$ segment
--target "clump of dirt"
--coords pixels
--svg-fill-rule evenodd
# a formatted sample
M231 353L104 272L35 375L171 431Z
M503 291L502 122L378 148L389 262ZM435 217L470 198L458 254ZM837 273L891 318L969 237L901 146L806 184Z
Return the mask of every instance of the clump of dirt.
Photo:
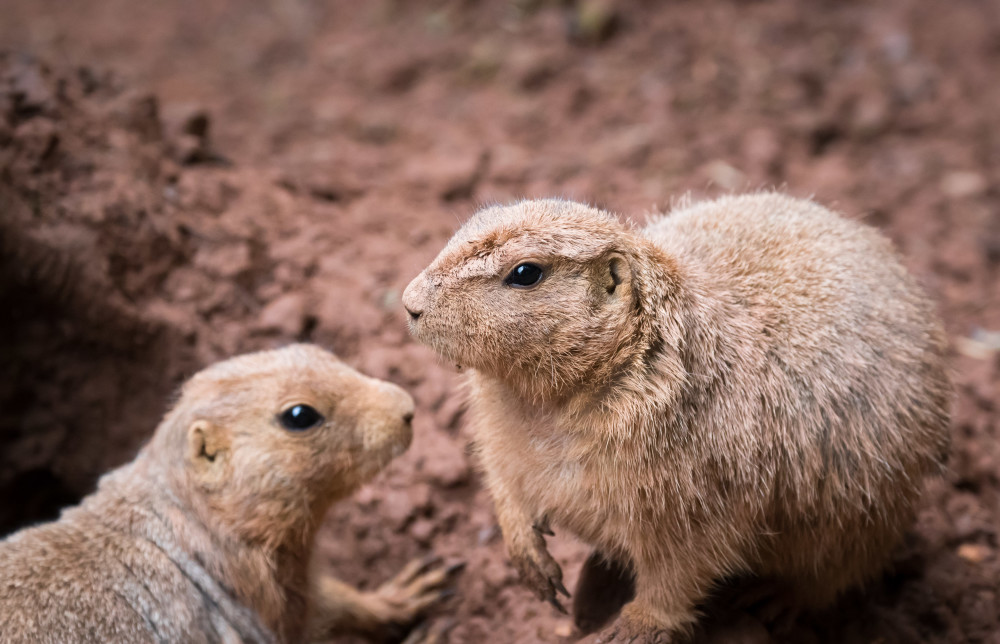
M454 370L408 340L399 293L479 202L557 195L594 202L639 219L680 197L779 186L870 222L890 236L939 304L952 342L956 389L952 457L945 478L930 484L917 522L887 576L821 615L801 617L783 633L719 595L697 637L708 642L987 642L1000 637L1000 450L997 403L1000 398L1000 150L999 22L993 5L906 0L802 5L791 0L749 3L509 2L316 3L213 0L168 2L9 0L0 27L0 40L57 61L59 73L7 55L0 92L0 289L8 311L1 342L9 374L0 391L0 485L20 477L19 490L51 489L49 507L84 490L100 468L125 460L161 416L177 376L218 357L302 339L323 343L366 372L407 386L418 402L414 446L372 485L334 510L320 537L316 567L362 585L375 586L411 557L433 551L470 562L450 614L452 642L559 642L570 622L518 586L471 456ZM561 533L552 543L571 589L587 550ZM75 70L76 61L117 70L117 76Z

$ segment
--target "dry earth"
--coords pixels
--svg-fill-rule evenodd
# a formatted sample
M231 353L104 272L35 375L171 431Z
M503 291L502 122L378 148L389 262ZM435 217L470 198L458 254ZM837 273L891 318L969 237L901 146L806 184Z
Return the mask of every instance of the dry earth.
M436 622L451 625L451 643L559 641L569 622L520 588L506 559L489 502L469 455L456 373L408 338L398 298L402 290L478 203L555 195L594 202L638 221L688 192L696 197L768 186L810 196L886 231L939 303L951 338L956 385L953 454L946 479L930 484L920 516L892 570L866 593L854 593L824 615L802 618L783 634L770 630L753 613L723 608L705 620L698 638L716 642L1000 642L1000 444L1000 111L1000 3L994 1L758 2L370 2L175 0L169 2L2 0L0 10L0 158L0 346L4 375L0 383L0 532L50 515L91 488L98 473L129 458L156 424L177 382L200 365L232 353L304 339L330 346L360 369L407 386L419 403L414 447L375 482L333 512L320 538L317 566L364 585L375 585L413 556L432 551L469 561L458 596ZM552 547L573 582L586 550L562 533Z

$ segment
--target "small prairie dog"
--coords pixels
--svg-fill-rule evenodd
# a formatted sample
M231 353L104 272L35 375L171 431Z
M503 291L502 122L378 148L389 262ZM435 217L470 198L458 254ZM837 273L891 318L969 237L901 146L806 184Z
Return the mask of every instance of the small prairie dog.
M924 474L938 472L948 450L950 386L944 362L945 339L933 307L908 276L887 239L810 201L762 192L686 205L635 230L600 210L563 200L539 200L486 208L475 214L403 293L413 335L450 361L468 367L476 444L510 557L527 585L550 602L563 590L561 568L547 552L544 537L550 525L563 526L596 548L580 580L609 579L601 566L634 574L634 596L604 637L661 641L692 626L700 600L724 577L744 574L773 582L805 607L820 607L879 572L912 518ZM596 590L578 587L577 597Z
M454 571L431 561L411 564L398 577L372 592L362 592L334 579L309 577L309 562L314 536L328 507L369 480L393 458L406 450L411 440L412 398L398 387L357 373L326 351L312 345L294 345L278 350L249 354L220 362L198 373L183 386L179 399L133 462L102 476L97 490L54 522L19 531L0 543L0 639L9 642L296 642L349 632L376 637L400 633L441 597Z

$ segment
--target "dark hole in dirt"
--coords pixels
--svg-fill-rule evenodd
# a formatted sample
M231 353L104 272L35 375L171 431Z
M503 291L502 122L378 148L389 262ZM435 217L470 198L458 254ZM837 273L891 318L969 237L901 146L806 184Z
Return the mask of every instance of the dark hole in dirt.
M6 499L16 500L18 502L0 506L0 534L4 534L33 523L55 519L62 508L77 502L80 497L79 492L71 489L50 470L41 468L21 472L0 488L0 494Z
M9 262L0 262L0 337L0 354L5 364L0 391L0 471L0 535L28 524L56 517L61 507L74 503L93 488L99 474L129 458L153 427L143 428L149 417L143 406L162 408L173 384L165 364L164 333L90 303L85 311L78 308L72 271L45 270L60 263L29 255L20 257L40 270L24 271L30 267L20 263L14 272Z

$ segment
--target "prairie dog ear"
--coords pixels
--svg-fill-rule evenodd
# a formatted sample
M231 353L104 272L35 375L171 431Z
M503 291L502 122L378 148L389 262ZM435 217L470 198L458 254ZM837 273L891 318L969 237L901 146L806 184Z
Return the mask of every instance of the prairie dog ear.
M231 439L229 432L223 428L204 420L198 420L191 424L187 433L187 459L199 477L207 481L217 480L223 471L228 458Z
M621 253L613 252L604 257L603 275L605 291L610 295L614 293L621 286L630 284L632 277L632 270L630 265L626 259Z

